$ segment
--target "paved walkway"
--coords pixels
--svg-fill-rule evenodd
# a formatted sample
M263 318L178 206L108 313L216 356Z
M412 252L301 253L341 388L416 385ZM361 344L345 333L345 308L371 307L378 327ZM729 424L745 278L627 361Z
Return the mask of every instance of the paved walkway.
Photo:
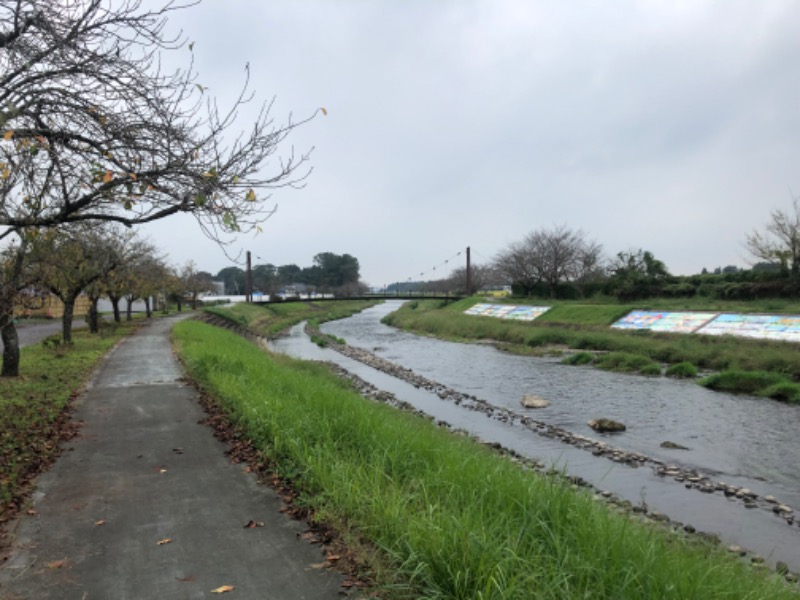
M11 534L15 539L11 557L0 570L0 599L123 600L219 598L244 599L338 599L343 575L317 567L325 560L319 548L300 539L304 527L278 512L281 504L274 493L225 457L225 446L216 440L209 429L197 423L205 416L197 404L195 392L178 381L182 373L170 349L167 335L176 318L156 320L119 345L95 376L92 386L81 399L75 418L85 422L81 432L50 471L40 478L34 498L35 515L22 517ZM235 588L223 596L211 592L225 585ZM265 522L265 527L243 528L250 521Z

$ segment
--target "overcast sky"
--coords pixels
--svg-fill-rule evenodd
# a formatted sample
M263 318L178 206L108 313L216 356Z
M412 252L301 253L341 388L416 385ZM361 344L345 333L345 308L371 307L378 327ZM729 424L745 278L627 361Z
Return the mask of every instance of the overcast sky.
M773 208L788 208L800 185L800 2L775 0L682 0L548 1L206 0L199 6L175 13L169 22L192 42L200 82L225 104L244 81L244 64L250 64L253 87L260 101L275 98L272 115L278 122L310 116L321 106L327 109L289 138L282 154L314 148L306 188L276 191L272 199L279 207L260 235L239 236L228 252L252 251L254 263L310 265L317 252L349 253L359 259L362 278L371 285L438 277L463 264L464 249L470 245L475 263L488 263L498 251L533 230L561 225L583 230L610 255L629 249L649 249L677 275L730 264L747 266L744 234L765 225ZM212 274L232 263L189 217L179 217L144 230L176 266L191 260ZM185 47L169 59L184 60Z

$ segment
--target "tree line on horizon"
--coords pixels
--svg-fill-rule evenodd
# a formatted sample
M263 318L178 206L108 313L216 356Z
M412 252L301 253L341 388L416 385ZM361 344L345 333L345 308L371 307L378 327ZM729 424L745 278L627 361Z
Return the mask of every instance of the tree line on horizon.
M753 259L751 268L744 269L731 265L716 268L710 273L705 267L700 274L684 276L672 275L665 264L646 249L628 249L609 257L604 255L602 245L591 239L586 232L563 225L537 229L500 250L489 264L471 266L471 292L511 287L514 295L566 299L575 299L601 295L626 301L657 297L690 298L696 296L735 300L746 300L775 297L790 298L800 296L800 198L793 198L791 209L774 209L765 227L746 235L744 245ZM434 281L410 281L387 286L388 293L421 291L465 293L467 282L466 267L455 269L447 278Z
M360 281L360 265L357 258L347 253L341 255L330 252L323 252L315 255L311 266L301 267L294 263L278 266L268 263L255 265L251 268L253 291L273 295L287 287L325 293L334 293L342 295L353 295L364 291L365 287ZM223 284L225 295L245 295L247 288L247 272L238 265L222 268L216 275L204 272L208 277Z

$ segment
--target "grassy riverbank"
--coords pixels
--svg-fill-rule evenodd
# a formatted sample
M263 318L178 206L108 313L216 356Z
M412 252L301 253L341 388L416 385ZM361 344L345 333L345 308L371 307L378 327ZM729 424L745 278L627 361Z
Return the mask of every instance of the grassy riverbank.
M92 335L87 330L78 329L73 331L73 342L72 346L38 344L21 349L21 376L13 378L0 378L0 523L19 508L31 478L41 472L57 455L59 442L73 433L75 429L68 426L70 401L84 387L92 372L108 350L138 325L126 323L105 331L100 335Z
M568 354L567 359L581 365L593 361L597 367L660 376L662 364L683 366L670 372L682 377L698 371L715 371L725 375L701 379L700 383L715 389L761 395L791 402L800 402L800 348L792 343L740 338L661 333L646 331L622 331L609 329L610 325L635 307L631 305L581 304L525 300L524 304L543 304L553 307L535 321L526 323L463 314L465 309L484 300L474 297L446 305L435 301L410 302L384 319L385 323L417 333L456 340L493 340L511 352L528 353L555 352ZM645 308L679 310L736 310L740 312L762 312L767 303L753 304L750 311L743 311L742 302L723 307L718 303L697 305L677 304L672 300L663 304L652 302ZM800 312L800 307L790 304L780 304L787 311ZM575 360L568 357L576 351L592 352Z
M351 315L383 301L363 301L341 300L343 301L299 302L292 302L258 305L242 303L205 309L207 312L220 316L243 326L260 335L267 337L273 337L292 326L304 320L314 321L318 323L343 318Z
M437 427L423 418L363 399L322 366L265 353L238 336L199 322L182 322L174 327L175 342L188 370L254 443L279 475L289 478L316 519L340 530L351 544L362 543L383 588L383 597L476 599L589 598L642 599L797 598L778 576L760 573L721 551L611 512L585 493L574 492L558 478L545 477L525 469L480 444Z

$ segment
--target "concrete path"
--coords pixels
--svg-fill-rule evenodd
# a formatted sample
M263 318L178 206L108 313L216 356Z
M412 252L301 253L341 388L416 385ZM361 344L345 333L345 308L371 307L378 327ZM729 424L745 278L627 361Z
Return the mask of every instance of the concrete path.
M177 381L182 374L168 344L168 333L176 318L156 320L118 346L96 375L92 385L80 402L75 418L85 422L80 434L50 471L40 478L34 500L35 515L21 517L12 531L12 556L0 570L0 599L127 600L216 598L247 599L338 599L343 575L318 567L324 560L320 548L300 539L304 527L278 512L281 504L271 489L260 485L238 465L231 464L224 454L226 447L198 422L205 416L197 404L195 391ZM211 592L223 586L235 587L223 596ZM263 527L243 528L250 521L266 523Z

